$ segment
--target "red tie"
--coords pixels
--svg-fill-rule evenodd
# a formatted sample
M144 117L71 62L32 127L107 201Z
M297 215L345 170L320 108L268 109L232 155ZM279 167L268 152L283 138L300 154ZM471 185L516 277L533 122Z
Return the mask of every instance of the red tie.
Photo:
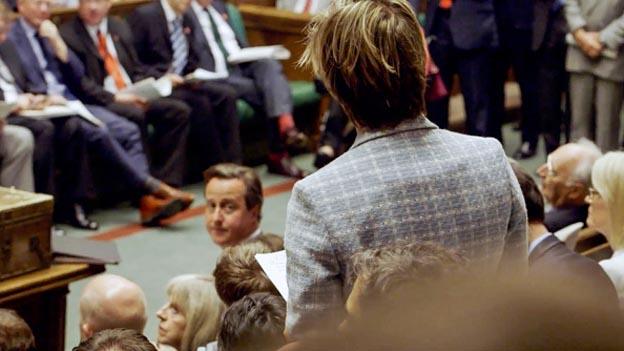
M107 49L106 41L106 37L99 31L97 32L98 44L98 50L100 54L104 61L105 68L107 72L113 79L118 90L122 90L127 86L124 80L120 69L119 64L115 57L113 57Z
M448 10L449 9L452 7L453 1L454 0L440 0L439 3L439 8Z
M305 3L303 10L303 13L307 13L306 14L310 12L312 5L312 1L314 0L306 0Z

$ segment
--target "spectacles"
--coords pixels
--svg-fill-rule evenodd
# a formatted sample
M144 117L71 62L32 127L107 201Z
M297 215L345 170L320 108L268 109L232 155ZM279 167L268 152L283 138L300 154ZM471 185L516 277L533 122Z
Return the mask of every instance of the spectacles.
M589 188L588 198L592 201L603 198L602 197L601 194L594 188L592 187Z

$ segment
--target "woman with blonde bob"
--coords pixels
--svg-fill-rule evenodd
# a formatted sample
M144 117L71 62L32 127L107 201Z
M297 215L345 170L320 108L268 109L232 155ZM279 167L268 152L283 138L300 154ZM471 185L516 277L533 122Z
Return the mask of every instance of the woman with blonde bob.
M624 304L624 152L609 152L597 160L592 169L592 187L586 201L589 205L587 222L588 226L595 229L604 234L614 252L611 258L601 261L600 264L613 282L618 293L621 308Z
M220 319L225 307L221 301L215 289L214 278L210 276L191 274L176 276L168 283L166 291L169 301L156 313L160 321L158 332L158 344L171 346L178 351L195 351L198 347L203 346L216 339Z

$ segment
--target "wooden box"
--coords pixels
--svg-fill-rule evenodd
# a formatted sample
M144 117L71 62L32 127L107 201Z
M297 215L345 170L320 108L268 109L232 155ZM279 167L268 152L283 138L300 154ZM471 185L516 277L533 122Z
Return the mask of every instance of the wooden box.
M49 267L52 259L51 250L51 232L53 208L53 200L52 196L41 194L36 194L28 192L0 187L0 280L14 276Z

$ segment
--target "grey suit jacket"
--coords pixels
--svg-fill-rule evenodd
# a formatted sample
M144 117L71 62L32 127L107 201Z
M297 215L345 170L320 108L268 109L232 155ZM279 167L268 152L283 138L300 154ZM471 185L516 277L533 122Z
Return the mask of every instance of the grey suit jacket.
M578 47L569 45L566 61L566 69L571 72L582 73L591 73L601 78L618 81L624 81L624 51L622 47L624 43L624 0L565 0L565 14L571 32L583 27L589 31L600 31L600 39L607 47L617 50L619 54L616 60L603 57L596 60L590 59Z
M352 287L351 256L357 251L402 240L433 241L461 250L469 257L494 271L504 268L506 274L526 271L528 266L525 206L521 191L500 144L496 140L463 135L440 129L424 117L401 124L389 131L360 134L351 149L333 162L296 184L288 204L285 237L289 294L286 329L295 338L320 323L329 328L343 318L343 305Z

